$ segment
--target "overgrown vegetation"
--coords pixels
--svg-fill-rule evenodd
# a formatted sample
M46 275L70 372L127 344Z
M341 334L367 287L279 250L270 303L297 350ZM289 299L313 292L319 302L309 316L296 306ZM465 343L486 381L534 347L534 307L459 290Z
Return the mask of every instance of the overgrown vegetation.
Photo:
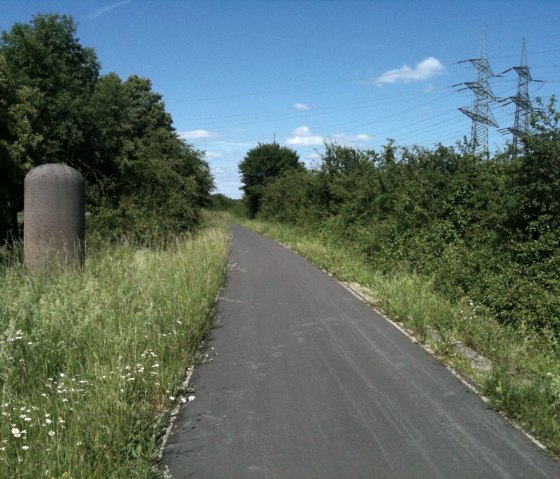
M398 147L391 141L381 152L357 150L333 144L326 145L319 168L314 170L292 169L266 183L259 206L258 217L298 226L321 237L326 242L352 249L366 262L382 272L405 271L432 278L435 289L451 299L466 298L473 301L502 323L560 335L560 132L558 125L559 115L552 100L547 109L542 106L533 121L533 134L524 138L522 151L516 159L510 159L508 154L501 153L488 160L475 157L463 149L439 146L432 150L418 147Z
M250 150L239 164L239 171L242 177L244 196L244 200L249 216L254 217L261 207L262 197L266 187L277 178L287 171L298 170L303 170L303 165L299 161L299 155L293 150L289 148L280 146L277 142L266 144L260 144Z
M3 31L0 42L0 167L3 173L0 179L0 241L20 236L16 215L23 209L23 178L31 168L46 163L66 163L85 175L87 187L87 207L91 217L89 228L97 229L105 237L136 236L139 241L149 241L155 231L172 234L193 229L200 221L200 207L207 205L213 181L202 153L182 141L173 129L171 116L167 113L161 95L152 91L150 80L133 75L124 82L114 72L101 76L99 62L94 51L81 45L76 35L77 29L72 18L62 15L36 15L29 24L15 24L10 31Z
M225 228L213 226L191 238L179 238L166 246L138 249L127 243L107 247L89 254L82 273L31 276L20 265L0 270L0 477L11 478L104 478L155 477L153 466L158 454L156 440L166 411L179 399L179 388L187 366L193 363L198 346L212 322L216 294L223 281L228 249L228 235Z
M133 75L123 82L114 72L103 76L94 50L81 46L73 20L65 15L36 15L29 24L15 24L10 31L3 32L0 41L0 293L0 478L104 478L155 477L154 464L158 454L156 442L166 412L179 397L181 381L212 321L216 296L224 278L229 236L222 225L210 225L201 231L202 207L209 204L213 181L202 153L179 139L160 95L152 91L150 80ZM31 168L46 163L66 163L84 174L87 186L87 251L85 267L79 271L54 271L34 276L23 268L20 244L24 177Z
M560 244L560 117L553 97L547 106L541 100L532 120L532 133L523 138L521 151L497 153L489 159L473 156L466 146L426 148L397 146L391 141L380 151L362 151L331 143L326 144L317 169L292 168L267 181L263 189L256 218L247 225L289 245L342 280L357 282L370 288L380 308L415 332L420 341L426 341L435 329L444 340L434 345L441 357L474 376L494 406L506 412L538 436L556 453L560 453ZM489 376L471 369L470 363L456 356L453 343L458 340L491 358L495 366Z
M538 334L533 330L511 325L503 325L484 308L467 299L451 300L436 290L430 278L401 270L382 272L358 254L354 248L331 242L300 227L276 222L229 217L231 221L237 221L254 230L282 242L342 281L358 283L366 288L376 307L411 331L420 342L430 345L440 359L474 379L492 406L504 412L519 423L548 447L550 452L560 455L560 352L557 339L552 333ZM455 347L459 341L490 358L494 366L491 372L477 370L457 352ZM437 332L438 338L434 338L433 331Z

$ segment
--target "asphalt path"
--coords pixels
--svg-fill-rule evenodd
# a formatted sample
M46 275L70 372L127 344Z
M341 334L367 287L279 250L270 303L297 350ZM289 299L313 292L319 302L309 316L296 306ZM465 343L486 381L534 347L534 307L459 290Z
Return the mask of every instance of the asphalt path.
M560 478L560 466L486 404L430 355L336 281L283 246L240 227L234 227L228 281L219 301L219 317L207 350L208 362L196 367L190 385L195 388L195 399L182 406L164 450L162 463L175 479L268 478L272 479L411 478Z

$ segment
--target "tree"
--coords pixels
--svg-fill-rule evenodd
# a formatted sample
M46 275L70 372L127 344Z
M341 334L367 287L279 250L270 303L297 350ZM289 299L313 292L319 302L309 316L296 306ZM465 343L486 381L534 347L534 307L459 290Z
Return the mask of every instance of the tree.
M214 186L208 165L203 158L203 154L181 140L173 129L171 116L166 111L161 95L152 91L150 79L133 76L123 83L115 73L99 79L91 106L93 126L97 132L96 154L95 161L89 165L88 170L96 179L89 192L94 224L106 235L119 236L133 232L137 239L149 241L155 231L166 234L192 229L200 220L200 207L208 205L209 195Z
M280 176L285 172L291 169L304 169L303 164L299 160L299 155L293 150L289 148L280 146L277 142L266 144L259 143L256 147L248 151L244 158L239 164L239 172L241 173L245 200L250 217L255 217L259 210L264 189L267 183Z
M519 195L519 213L521 217L518 222L532 238L537 238L548 230L560 228L560 112L556 112L556 104L555 97L551 97L548 106L543 105L542 100L538 99L539 108L533 116L532 121L532 134L525 136L523 140L525 152L521 159L520 173L517 179Z
M84 112L88 97L99 75L99 66L93 50L82 47L76 37L76 26L70 17L51 14L35 16L29 24L16 23L11 30L2 33L0 41L0 164L3 174L0 183L0 240L4 240L9 234L17 235L17 212L23 208L23 178L32 167L49 162L64 162L74 166L91 151L85 133L88 119Z
M19 88L26 86L37 93L37 114L31 125L33 132L42 138L33 151L29 152L32 163L36 165L56 161L63 161L74 166L87 155L89 150L88 139L85 133L89 119L85 111L89 97L99 76L99 64L93 49L83 47L76 36L76 25L71 17L64 15L48 14L34 16L29 24L16 23L9 32L3 32L0 47L5 57L7 72Z
M123 82L114 72L100 77L100 67L94 51L81 45L76 35L76 26L71 17L53 14L35 15L29 24L16 23L8 32L3 32L0 41L0 169L0 241L17 232L17 214L23 207L23 178L31 168L45 163L58 162L67 164L79 170L86 178L87 189L86 206L92 214L88 223L111 235L136 234L147 239L155 232L174 233L194 227L200 221L200 208L208 204L213 180L203 154L182 141L175 131L161 95L153 91L150 80L133 75Z

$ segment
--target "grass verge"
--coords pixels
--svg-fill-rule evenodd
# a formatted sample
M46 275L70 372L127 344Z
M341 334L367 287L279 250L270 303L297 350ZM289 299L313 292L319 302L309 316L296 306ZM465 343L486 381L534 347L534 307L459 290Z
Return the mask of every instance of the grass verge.
M552 333L545 331L538 333L522 326L516 329L503 326L466 298L453 303L435 292L430 279L404 272L395 272L391 275L381 274L354 252L339 245L327 243L316 235L310 235L300 228L274 223L229 217L229 219L285 244L341 281L354 282L366 287L376 306L390 318L399 322L422 343L428 343L441 360L474 380L492 407L502 412L540 440L553 455L560 456L560 345ZM493 367L487 372L476 369L457 352L456 345L458 341L483 354L492 361ZM430 331L436 331L438 339L433 341Z
M156 442L165 413L177 399L186 368L194 361L197 349L212 321L216 297L225 277L229 238L225 227L214 225L189 238L176 239L164 248L138 249L126 244L101 248L88 254L84 271L76 273L31 276L20 266L2 267L0 273L0 478L147 478L156 476L153 466L158 453Z

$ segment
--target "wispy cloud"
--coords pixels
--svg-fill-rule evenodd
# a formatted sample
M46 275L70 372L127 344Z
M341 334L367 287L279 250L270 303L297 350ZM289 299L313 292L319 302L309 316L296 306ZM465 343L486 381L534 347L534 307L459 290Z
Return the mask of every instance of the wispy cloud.
M351 141L355 141L360 142L365 141L369 141L373 139L372 137L366 134L358 134L351 137Z
M422 90L423 93L432 93L430 92L434 91L434 85L430 83L425 87Z
M338 143L345 145L354 145L359 144L368 143L374 140L374 138L367 134L355 134L353 135L345 133L340 133L333 135L333 139Z
M216 160L222 158L224 155L224 153L220 151L205 151L205 158L208 160Z
M292 106L294 106L294 108L301 111L305 111L310 110L310 107L307 105L303 103L296 103Z
M426 80L443 73L445 69L442 63L437 59L433 57L429 57L416 65L416 67L412 68L407 65L403 65L401 68L387 71L377 78L375 79L374 83L380 85L385 83L389 84L400 83L408 83L418 81Z
M301 126L292 131L292 136L287 139L286 144L290 146L315 146L323 144L324 140L322 136L312 134L310 130L307 126Z
M221 136L210 132L211 137L205 145L208 148L205 157L209 164L216 184L216 191L224 194L231 198L240 198L241 194L240 190L241 184L238 168L238 163L244 156L250 148L256 146L254 142L236 141L226 141L220 140Z
M178 132L179 137L185 140L201 139L205 139L210 138L216 136L215 134L207 130L201 129L182 131Z
M87 18L91 19L95 19L115 9L125 5L129 4L133 1L131 0L126 0L108 5L97 9Z
M343 134L342 139L348 142L353 143L358 143L367 142L372 140L374 139L370 135L364 134L349 135Z

